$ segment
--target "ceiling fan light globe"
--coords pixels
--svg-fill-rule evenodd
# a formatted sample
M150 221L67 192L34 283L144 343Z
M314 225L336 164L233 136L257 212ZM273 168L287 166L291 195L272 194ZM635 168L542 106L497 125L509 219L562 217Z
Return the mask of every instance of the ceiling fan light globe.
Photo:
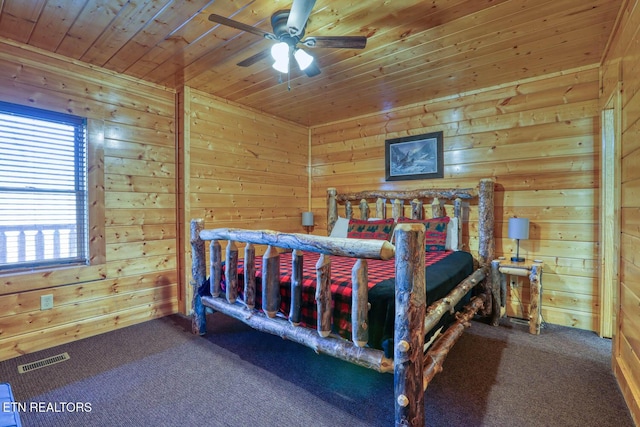
M289 63L288 59L284 59L286 60L279 60L275 61L272 67L276 70L287 75L289 67Z
M313 62L314 58L303 50L299 49L297 49L294 54L294 56L298 65L301 71L302 70L303 71Z
M271 54L273 58L276 62L288 62L289 54L289 46L286 42L281 42L273 45L271 49Z

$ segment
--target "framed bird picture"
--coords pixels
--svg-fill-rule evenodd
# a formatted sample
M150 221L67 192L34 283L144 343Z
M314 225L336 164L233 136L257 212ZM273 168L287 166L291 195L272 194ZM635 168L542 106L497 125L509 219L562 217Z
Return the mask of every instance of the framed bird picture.
M443 177L443 131L425 134L385 140L385 163L386 181L411 180L441 178Z

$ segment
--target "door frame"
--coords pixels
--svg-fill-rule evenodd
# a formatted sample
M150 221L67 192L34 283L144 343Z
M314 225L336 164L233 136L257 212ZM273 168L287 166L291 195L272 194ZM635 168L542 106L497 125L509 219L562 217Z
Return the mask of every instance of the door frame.
M621 161L621 114L622 108L621 83L618 83L615 90L607 100L601 113L601 164L600 187L600 240L599 263L600 271L599 278L600 312L599 333L601 337L613 337L618 316L620 276L620 235L621 201L620 193L621 183L620 165Z

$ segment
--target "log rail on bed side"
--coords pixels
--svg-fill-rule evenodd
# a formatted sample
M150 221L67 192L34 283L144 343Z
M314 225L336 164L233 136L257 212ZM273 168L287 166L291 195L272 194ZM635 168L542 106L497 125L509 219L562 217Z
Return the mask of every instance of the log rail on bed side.
M220 229L204 230L204 221L191 220L192 271L194 291L193 306L193 333L205 334L206 330L205 306L242 321L255 329L303 344L315 350L381 372L394 372L395 425L425 426L424 393L431 379L440 371L448 352L477 312L491 303L494 292L490 289L473 298L443 335L437 339L427 353L423 352L425 328L435 323L448 311L472 288L478 284L490 281L489 266L493 256L493 180L482 180L477 193L470 192L470 197L479 197L480 238L479 259L480 268L462 282L447 296L427 308L425 290L424 228L418 224L406 223L396 226L395 246L387 241L338 238L263 230ZM396 306L394 360L387 359L381 350L364 347L367 340L366 328L367 300L367 259L389 259L395 257L396 281ZM346 256L360 259L355 263L352 273L352 318L353 342L328 334L330 327L330 256ZM255 280L245 273L244 294L246 299L242 302L228 285L223 296L220 285L222 274L222 254L219 240L227 240L225 273L227 284L232 283L237 271L238 249L234 242L245 242L245 269L250 272L255 256L253 244L269 246L263 258L263 300L262 311L254 308ZM318 312L318 331L295 325L296 312L300 307L299 297L302 274L302 250L321 253L316 267ZM275 248L291 249L292 274L291 287L291 312L288 320L276 314L277 293L272 290L278 287L280 254ZM201 295L200 289L207 276L205 240L210 241L210 259L211 295ZM465 190L452 190L459 200Z

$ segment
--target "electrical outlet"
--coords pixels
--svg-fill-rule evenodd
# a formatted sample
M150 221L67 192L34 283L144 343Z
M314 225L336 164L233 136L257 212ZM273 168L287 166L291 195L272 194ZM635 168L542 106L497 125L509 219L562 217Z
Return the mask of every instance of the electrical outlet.
M53 308L53 297L52 293L47 295L42 295L41 298L41 310L48 310Z

